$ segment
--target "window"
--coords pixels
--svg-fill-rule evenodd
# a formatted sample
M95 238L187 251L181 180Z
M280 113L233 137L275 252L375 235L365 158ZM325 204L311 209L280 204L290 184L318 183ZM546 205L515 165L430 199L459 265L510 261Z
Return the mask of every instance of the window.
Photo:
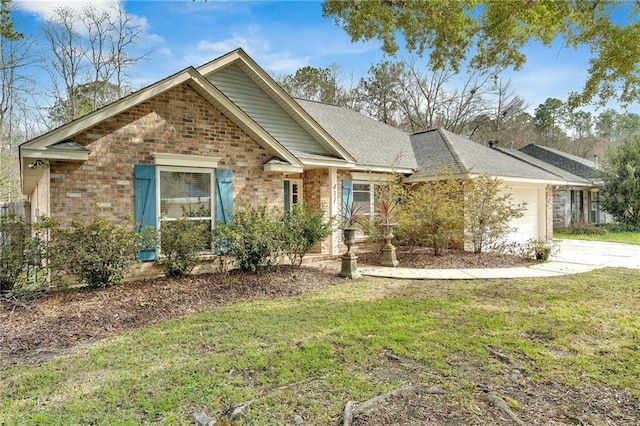
M359 210L363 215L370 215L373 209L372 208L373 199L371 190L372 185L368 183L353 183L353 200L354 208Z
M213 226L214 175L213 170L201 169L192 169L180 167L162 167L159 171L159 212L162 224L181 218L185 218L205 224L205 228L210 232Z
M303 179L285 179L284 182L284 207L285 211L290 211L292 206L302 204L304 199L303 196Z

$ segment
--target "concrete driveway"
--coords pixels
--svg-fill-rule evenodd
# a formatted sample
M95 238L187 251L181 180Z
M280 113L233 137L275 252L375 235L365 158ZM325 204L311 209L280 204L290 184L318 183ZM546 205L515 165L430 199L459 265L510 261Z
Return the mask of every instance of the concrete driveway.
M575 240L564 239L559 241L560 247L559 252L550 258L554 262L565 263L579 265L589 266L593 269L605 267L622 267L634 269L640 269L640 245L636 245L616 243Z

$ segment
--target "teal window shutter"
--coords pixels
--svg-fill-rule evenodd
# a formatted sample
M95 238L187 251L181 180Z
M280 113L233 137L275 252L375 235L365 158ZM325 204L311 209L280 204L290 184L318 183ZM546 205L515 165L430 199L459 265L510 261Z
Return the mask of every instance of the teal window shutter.
M136 231L141 232L148 228L157 229L156 196L156 165L134 164L134 216ZM151 261L156 259L156 247L152 247L138 252L137 251L136 256L139 261Z
M352 180L346 179L342 179L342 210L343 214L350 209L353 203L353 185Z
M216 169L216 221L231 225L232 213L233 215L233 174L231 169Z
M291 208L290 203L290 181L288 180L284 180L284 208L285 212L289 212Z

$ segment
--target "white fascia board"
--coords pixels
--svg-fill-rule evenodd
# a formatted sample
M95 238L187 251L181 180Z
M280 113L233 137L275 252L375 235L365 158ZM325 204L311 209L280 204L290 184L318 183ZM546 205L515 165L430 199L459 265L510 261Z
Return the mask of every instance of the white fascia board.
M28 158L43 159L68 160L83 161L87 161L90 153L89 151L64 150L50 149L36 149L24 148L20 150L21 157L24 159Z
M291 165L279 164L265 164L262 169L266 172L292 173L301 173L305 170L300 166Z
M179 166L184 167L207 168L217 168L217 164L221 157L210 157L193 155L189 155L165 153L154 153L156 152L150 154L154 157L154 164L162 166Z
M304 166L313 167L335 167L341 169L351 169L355 167L355 164L347 162L343 160L330 160L314 159L300 158L301 161Z
M529 178L514 177L504 176L494 176L498 179L508 184L519 184L542 185L559 185L566 184L566 180L545 179ZM477 177L481 175L470 174L470 177Z
M355 165L355 170L360 171L367 173L373 173L377 172L382 173L390 173L401 174L405 175L414 173L415 170L411 168L403 168L384 166L375 166Z

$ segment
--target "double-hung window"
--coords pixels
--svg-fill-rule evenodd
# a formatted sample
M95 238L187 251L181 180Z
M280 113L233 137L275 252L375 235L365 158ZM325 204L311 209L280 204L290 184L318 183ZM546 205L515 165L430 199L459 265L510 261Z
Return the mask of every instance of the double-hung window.
M205 232L210 233L213 227L215 191L214 178L214 169L207 169L163 166L158 169L159 177L159 211L161 222L161 235L162 227L179 218L183 218L204 224Z

